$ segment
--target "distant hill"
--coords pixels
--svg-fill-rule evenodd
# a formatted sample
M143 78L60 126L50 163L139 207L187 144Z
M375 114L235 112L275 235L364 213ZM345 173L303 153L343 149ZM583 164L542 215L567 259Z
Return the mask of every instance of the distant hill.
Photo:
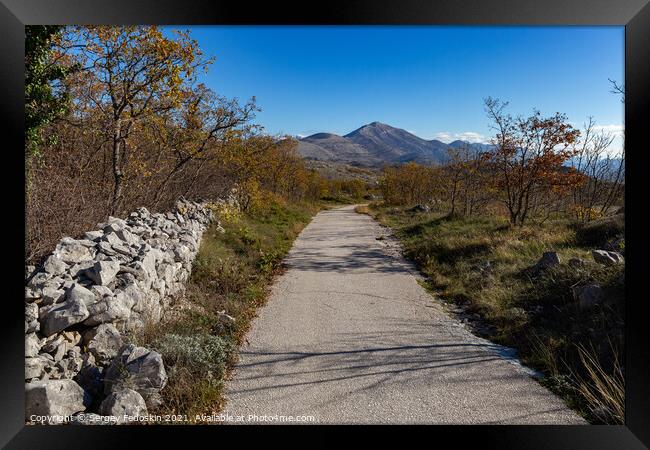
M490 151L495 147L491 144L481 143L470 143L466 141L457 140L448 144L450 147L459 148L466 146L476 151Z
M313 159L324 161L333 161L347 163L355 163L366 166L373 166L380 165L381 160L371 153L368 149L363 146L359 145L352 140L335 134L325 133L318 133L299 140L299 152L303 157Z
M381 175L381 170L377 167L365 167L338 162L317 160L313 159L306 159L306 167L316 170L324 177L330 179L359 179L368 183L375 184Z
M598 160L598 167L597 172L599 176L607 180L614 181L618 176L622 182L625 178L625 161L620 158L612 158L610 159L602 159ZM568 160L565 164L566 167L572 167L577 168L579 164L578 164L577 158ZM621 172L619 175L619 168Z
M428 141L418 137L402 129L397 128L378 122L373 122L350 133L344 137L368 149L370 153L384 161L397 162L420 161L430 161L441 163L447 160L447 145L437 140Z
M446 144L438 140L425 140L405 130L378 122L371 122L344 136L328 133L319 133L300 139L298 151L304 158L313 160L337 162L369 167L378 167L387 164L399 164L413 161L424 164L443 164L448 161L448 150L451 146L457 148L466 145L475 151L483 151L491 147L486 144L474 144L463 141L455 141L450 144Z
M387 165L397 165L409 162L431 165L445 164L449 160L448 149L466 147L475 152L486 152L493 149L494 145L483 143L472 143L461 140L456 140L448 144L435 140L425 140L405 130L378 122L373 122L359 128L344 136L328 133L317 133L298 140L298 153L309 162L310 167L318 170L328 178L360 178L366 181L377 180L377 169ZM602 160L604 172L609 172L609 178L614 179L617 169L621 163L620 159ZM565 163L565 169L576 165L575 161L570 160ZM365 167L369 172L362 171Z

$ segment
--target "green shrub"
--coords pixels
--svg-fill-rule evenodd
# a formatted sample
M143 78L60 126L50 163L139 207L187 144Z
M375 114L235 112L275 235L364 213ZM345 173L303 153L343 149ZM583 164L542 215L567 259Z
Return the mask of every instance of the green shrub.
M623 269L623 266L605 266L590 262L586 262L583 267L577 268L564 264L545 270L533 276L528 269L514 276L527 280L526 289L522 290L518 300L521 305L540 305L561 307L575 304L571 288L595 283L606 289L610 300L623 301L623 289L617 281Z
M187 336L167 333L155 345L156 350L160 352L164 360L172 369L181 367L189 370L189 372L197 376L219 379L223 376L226 366L235 349L232 342L219 336L211 335L191 335Z

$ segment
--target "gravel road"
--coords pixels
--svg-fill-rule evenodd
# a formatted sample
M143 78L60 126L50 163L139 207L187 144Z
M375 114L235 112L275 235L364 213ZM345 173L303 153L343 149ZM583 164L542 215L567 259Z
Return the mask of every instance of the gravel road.
M352 205L319 213L300 235L285 262L288 269L275 283L268 301L254 321L241 352L240 360L226 386L227 403L223 412L228 422L261 423L409 423L432 424L580 424L586 423L557 397L536 382L507 349L474 336L459 322L445 313L439 303L418 284L415 269L402 258L395 242L387 236L388 231L368 216L355 213Z

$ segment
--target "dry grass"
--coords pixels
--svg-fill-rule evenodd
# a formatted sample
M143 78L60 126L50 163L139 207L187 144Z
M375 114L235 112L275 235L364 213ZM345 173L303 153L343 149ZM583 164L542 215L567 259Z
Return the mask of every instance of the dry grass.
M160 323L148 326L133 338L138 344L157 349L163 356L169 376L168 384L163 391L163 403L156 413L167 414L187 414L191 421L196 415L217 413L223 405L222 389L224 380L237 359L237 349L256 313L256 308L264 303L268 287L280 269L280 263L295 238L319 207L312 204L271 204L266 210L232 217L222 222L225 232L220 234L214 225L205 233L184 298L175 305L183 308L176 308ZM234 323L219 318L222 311L235 319Z
M355 212L361 214L370 214L370 210L368 205L366 204L362 205L359 205L354 208Z
M624 376L618 358L618 353L612 345L612 350L615 359L612 371L605 370L600 360L598 353L593 348L589 349L582 345L577 345L581 362L586 371L586 375L575 374L577 389L585 400L592 416L597 417L602 423L615 424L623 424L625 417L625 391Z
M479 316L476 332L498 343L517 348L523 361L546 374L545 384L559 394L594 423L616 423L620 414L615 406L617 395L621 392L615 382L622 367L615 354L623 345L624 289L621 276L625 266L606 267L595 263L590 254L591 250L605 245L594 236L611 237L610 224L607 233L591 233L588 241L584 240L585 232L567 220L555 219L539 225L532 224L521 228L509 226L505 218L493 217L462 218L431 212L415 212L407 207L389 207L379 204L369 204L369 213L385 225L392 227L403 246L406 256L415 262L428 277L428 286L438 298L461 307L465 311ZM579 309L572 294L572 287L598 283L605 291L606 301L590 309ZM562 264L538 274L531 270L544 251L558 251ZM581 258L585 263L580 268L567 264L570 258ZM593 347L595 352L587 354L584 349ZM612 341L611 347L601 344ZM598 398L605 406L596 404Z

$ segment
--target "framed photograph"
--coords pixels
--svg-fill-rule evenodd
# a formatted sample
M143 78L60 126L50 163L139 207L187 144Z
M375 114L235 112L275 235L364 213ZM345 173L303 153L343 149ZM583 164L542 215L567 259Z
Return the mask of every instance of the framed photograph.
M2 316L5 347L1 373L4 410L0 442L8 448L112 448L138 438L188 445L176 430L219 435L256 430L320 431L320 426L416 426L431 438L498 448L644 449L650 445L650 355L643 297L644 243L641 224L645 137L650 91L650 7L647 0L603 1L336 1L308 9L289 5L222 2L1 0L3 108L7 198L12 200L7 216L25 240L6 238L8 261L24 259L24 286L18 287L12 270L8 308Z

